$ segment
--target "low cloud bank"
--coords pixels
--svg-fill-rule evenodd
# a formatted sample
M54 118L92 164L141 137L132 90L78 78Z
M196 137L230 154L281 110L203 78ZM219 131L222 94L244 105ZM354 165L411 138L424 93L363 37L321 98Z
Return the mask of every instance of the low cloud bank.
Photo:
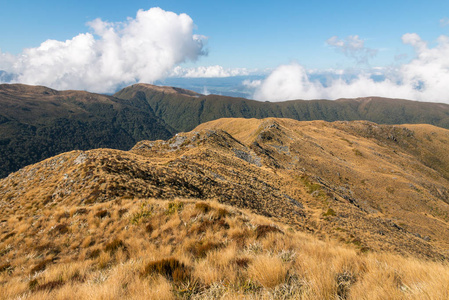
M192 68L185 68L178 66L174 68L170 75L171 77L186 78L220 78L238 76L245 76L250 74L249 70L245 68L225 68L219 65L215 65L213 66L203 66Z
M152 8L148 10L139 10L135 18L129 18L126 22L110 23L97 19L87 24L94 33L82 33L67 41L47 40L38 47L25 49L20 55L14 55L0 52L0 69L14 75L13 81L23 83L37 85L43 85L58 89L84 89L95 92L114 92L119 86L139 82L146 82L150 83L169 75L174 66L187 60L195 60L200 56L205 54L203 43L205 37L193 34L194 24L191 18L185 14L180 15L157 8Z
M255 88L254 98L258 100L281 101L295 99L333 99L372 96L378 96L394 98L400 98L423 101L449 103L449 37L443 35L438 38L436 46L432 48L415 33L409 33L402 36L403 43L413 47L416 55L410 62L398 67L389 69L384 75L384 80L374 80L370 73L362 73L349 81L340 78L331 80L326 86L319 81L311 80L304 67L296 63L278 66L265 80L259 82L247 82L246 86ZM365 48L357 36L356 36L341 40L336 37L331 38L327 42L338 50L360 62L364 62L375 53L372 49Z

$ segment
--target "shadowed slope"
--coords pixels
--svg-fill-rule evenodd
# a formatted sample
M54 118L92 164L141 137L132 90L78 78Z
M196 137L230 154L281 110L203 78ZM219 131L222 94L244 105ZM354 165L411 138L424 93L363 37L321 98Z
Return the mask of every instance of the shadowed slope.
M155 116L146 103L138 100L121 100L113 97L80 91L58 91L39 86L9 85L0 85L0 177L4 177L9 173L27 165L66 151L77 149L84 150L101 147L107 147L127 150L140 140L166 138L172 135L171 129Z

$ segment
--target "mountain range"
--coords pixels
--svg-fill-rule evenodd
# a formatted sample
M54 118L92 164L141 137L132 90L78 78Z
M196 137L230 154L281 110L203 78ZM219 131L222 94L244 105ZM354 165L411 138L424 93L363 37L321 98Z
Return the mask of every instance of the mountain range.
M381 124L430 124L449 129L449 105L438 103L427 103L395 99L378 98L374 97L351 99L342 99L334 101L322 100L304 101L300 100L272 103L215 95L202 95L192 91L170 87L162 87L146 84L136 84L123 89L112 96L90 93L83 91L58 91L44 87L15 84L2 84L0 90L0 178L27 165L66 151L92 149L102 147L124 150L130 149L136 142L145 139L167 139L179 132L190 131L201 123L226 117L259 118L273 117L288 118L304 121L311 120L335 121L340 120L366 120Z

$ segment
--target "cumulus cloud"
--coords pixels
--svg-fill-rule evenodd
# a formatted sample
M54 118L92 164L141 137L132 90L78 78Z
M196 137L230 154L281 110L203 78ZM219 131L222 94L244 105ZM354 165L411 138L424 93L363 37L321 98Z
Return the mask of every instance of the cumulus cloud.
M295 63L280 66L267 77L255 91L254 98L260 100L280 101L292 99L334 99L348 97L378 96L436 102L444 102L449 103L449 36L439 36L436 46L432 48L415 33L403 35L402 39L403 43L410 45L415 49L416 57L409 62L397 68L385 73L385 78L379 82L372 78L371 74L361 73L350 81L339 78L333 80L325 86L317 81L312 81L304 68L300 65Z
M198 78L220 78L238 76L242 76L249 75L249 71L245 68L224 68L218 64L213 66L203 66L192 68L184 68L180 66L175 67L170 76L173 77Z
M354 59L357 63L362 64L367 64L369 59L373 57L377 54L377 50L365 47L364 40L360 39L358 35L349 36L344 39L340 39L336 36L329 38L326 42L329 46L333 47L336 51L342 53L349 58Z
M39 47L25 49L22 53L16 56L0 52L0 69L10 73L16 74L15 81L23 83L48 86L58 89L84 89L96 92L113 92L118 86L138 82L152 82L167 76L175 65L188 60L195 60L200 56L205 54L203 44L205 37L193 34L194 24L191 18L185 14L177 14L157 8L152 8L148 10L139 10L135 18L128 18L126 22L114 23L107 22L97 19L87 24L94 33L82 33L67 41L46 40Z

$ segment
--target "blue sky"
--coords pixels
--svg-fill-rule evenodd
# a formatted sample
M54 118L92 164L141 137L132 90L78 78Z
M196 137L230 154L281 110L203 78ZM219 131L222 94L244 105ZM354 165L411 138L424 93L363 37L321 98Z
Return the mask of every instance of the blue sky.
M188 14L194 24L192 34L203 35L202 55L197 53L193 62L191 53L170 67L195 68L201 66L219 66L225 69L243 68L249 72L269 73L284 65L290 65L297 73L296 63L309 74L311 70L343 70L347 72L356 72L378 68L397 68L414 60L419 54L410 43L404 44L403 36L408 33L414 33L431 48L438 46L437 37L449 35L449 27L446 23L449 13L449 1L263 1L191 1L173 0L151 1L84 1L48 1L0 0L0 24L2 31L0 38L0 48L3 55L20 56L24 48L36 48L49 39L65 42L83 33L93 33L93 29L87 23L99 18L103 21L118 24L136 16L138 10L148 10L153 7L160 7L163 11ZM348 37L357 37L351 41L362 42L357 49L347 50ZM263 84L263 80L253 84L252 89ZM328 43L331 37L335 37L335 44ZM2 65L0 60L0 69L12 72ZM133 79L141 81L135 73ZM361 55L365 59L355 59ZM96 89L88 85L86 89ZM209 54L203 55L205 49Z

